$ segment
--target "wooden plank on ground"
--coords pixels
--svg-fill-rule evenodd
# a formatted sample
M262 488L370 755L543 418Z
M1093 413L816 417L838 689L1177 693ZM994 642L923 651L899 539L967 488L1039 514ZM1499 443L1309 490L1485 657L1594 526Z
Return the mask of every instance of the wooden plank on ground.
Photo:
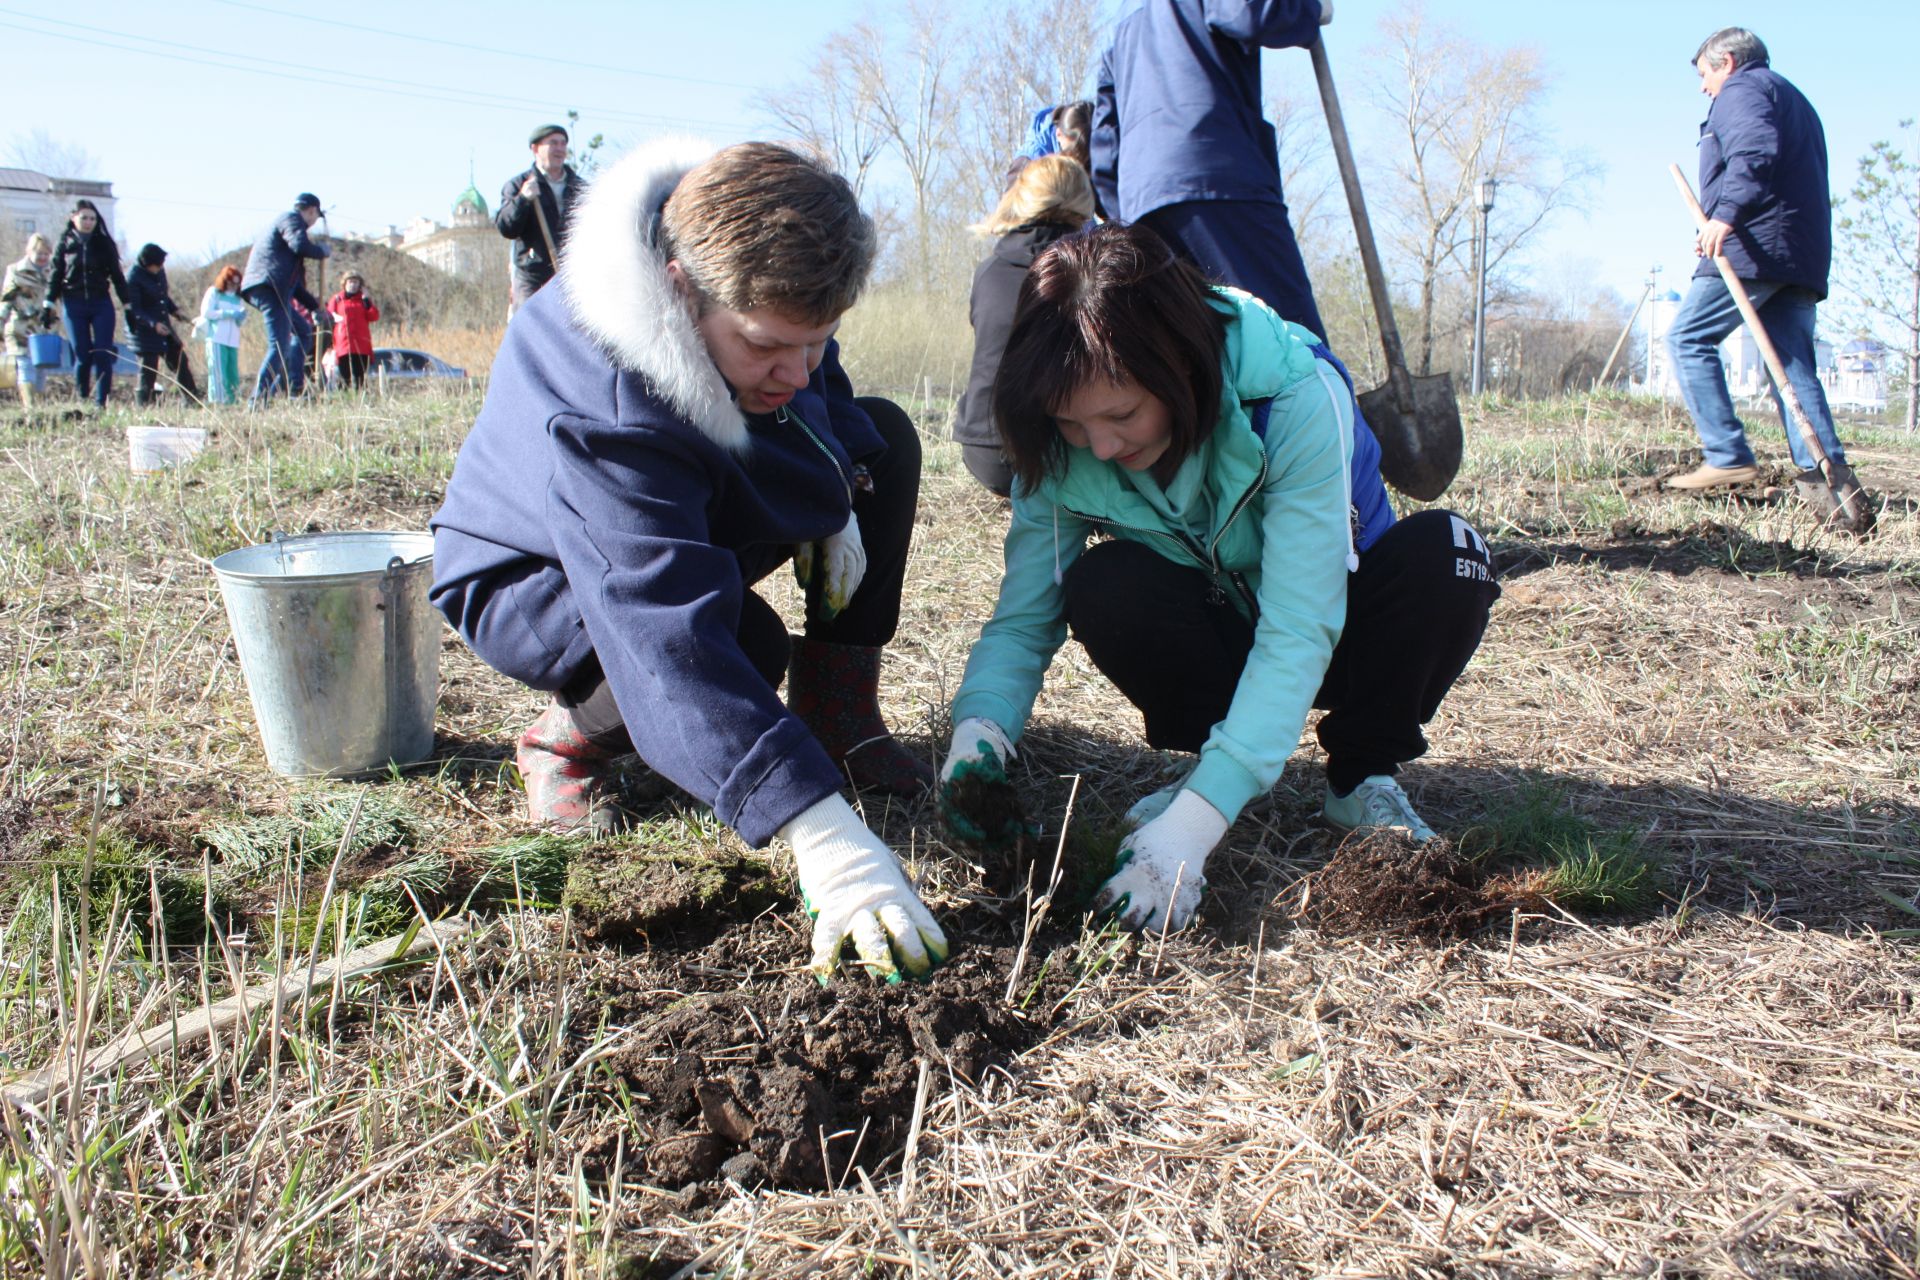
M476 926L470 919L449 919L422 925L417 933L397 935L362 946L351 953L247 989L181 1017L127 1033L73 1062L65 1051L50 1064L25 1073L0 1088L0 1104L27 1109L40 1108L56 1094L135 1063L192 1045L221 1033L257 1011L291 1004L335 983L358 978L438 950L473 933Z

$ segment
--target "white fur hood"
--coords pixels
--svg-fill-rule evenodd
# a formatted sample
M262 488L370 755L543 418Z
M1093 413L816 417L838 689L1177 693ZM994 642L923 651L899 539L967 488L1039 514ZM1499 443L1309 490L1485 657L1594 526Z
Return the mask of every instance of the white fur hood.
M572 219L557 275L574 322L605 348L617 366L643 377L663 400L715 442L736 452L747 447L747 425L671 282L653 237L661 204L685 174L715 153L714 145L690 138L667 137L639 146L595 178Z

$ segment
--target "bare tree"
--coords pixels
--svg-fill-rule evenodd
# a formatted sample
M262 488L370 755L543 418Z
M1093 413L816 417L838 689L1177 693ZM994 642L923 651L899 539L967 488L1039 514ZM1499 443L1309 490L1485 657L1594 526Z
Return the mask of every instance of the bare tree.
M1281 168L1281 186L1296 239L1304 244L1318 240L1322 234L1338 234L1338 221L1346 218L1345 208L1327 200L1334 188L1330 137L1317 100L1311 103L1282 91L1269 97L1265 107L1268 120L1274 129Z
M999 198L1010 161L1023 145L1031 116L1038 109L1074 100L1086 93L1101 35L1098 0L1007 0L985 14L976 27L965 75L966 100L956 134L956 200L963 208L983 213Z
M763 96L760 105L782 129L825 159L852 184L857 195L864 195L868 177L886 142L867 86L857 73L853 33L841 33L830 38L815 54L804 76L792 85Z
M1905 368L1905 429L1911 433L1920 427L1920 166L1886 140L1876 141L1859 161L1856 183L1840 205L1836 238L1838 283L1876 327L1897 334ZM1899 122L1902 132L1915 128L1913 119Z
M1420 0L1410 0L1381 20L1380 58L1387 72L1371 96L1395 124L1393 178L1382 204L1390 240L1408 264L1418 288L1419 314L1411 346L1418 373L1432 372L1437 340L1436 311L1444 277L1469 275L1475 235L1474 186L1484 176L1500 183L1487 260L1491 273L1557 211L1578 205L1595 170L1580 157L1555 157L1538 118L1547 90L1541 55L1531 48L1487 49L1430 20ZM1451 327L1465 328L1462 316Z
M81 146L59 139L43 127L37 127L27 132L13 135L8 147L8 158L16 165L57 178L84 178L98 176L99 160Z

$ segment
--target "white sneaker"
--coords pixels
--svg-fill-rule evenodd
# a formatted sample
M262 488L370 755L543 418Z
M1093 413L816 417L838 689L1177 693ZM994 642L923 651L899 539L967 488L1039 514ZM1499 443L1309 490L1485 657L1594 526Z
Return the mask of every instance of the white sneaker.
M1437 835L1415 812L1408 797L1393 776L1375 775L1366 778L1346 797L1336 797L1329 787L1325 794L1323 816L1329 824L1343 831L1376 828L1399 828L1407 831L1415 842L1426 842Z

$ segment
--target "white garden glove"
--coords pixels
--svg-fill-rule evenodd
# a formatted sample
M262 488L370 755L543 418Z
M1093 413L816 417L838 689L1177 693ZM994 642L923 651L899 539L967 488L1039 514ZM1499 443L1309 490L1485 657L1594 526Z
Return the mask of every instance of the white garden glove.
M844 941L851 935L860 961L873 976L897 983L903 974L921 978L946 959L950 948L944 934L918 897L893 852L870 831L843 797L835 792L808 808L780 829L779 835L792 845L805 905L814 919L810 968L823 985L836 968Z
M939 777L940 816L950 834L960 840L989 850L1012 845L1026 830L1025 820L1006 770L1016 753L1008 734L996 723L978 718L966 718L955 725L949 753Z
M845 608L864 577L867 560L856 517L850 512L845 526L841 531L815 543L800 544L795 549L794 568L797 581L806 592L809 615L824 621L836 616Z
M1330 24L1333 18L1333 0L1320 0L1320 11L1319 25L1324 26Z
M1158 927L1173 930L1184 928L1197 908L1205 886L1204 867L1207 856L1227 831L1228 821L1214 806L1192 790L1182 788L1161 813L1127 836L1115 861L1116 872L1101 886L1092 905L1096 913L1109 913L1121 927L1134 932Z

